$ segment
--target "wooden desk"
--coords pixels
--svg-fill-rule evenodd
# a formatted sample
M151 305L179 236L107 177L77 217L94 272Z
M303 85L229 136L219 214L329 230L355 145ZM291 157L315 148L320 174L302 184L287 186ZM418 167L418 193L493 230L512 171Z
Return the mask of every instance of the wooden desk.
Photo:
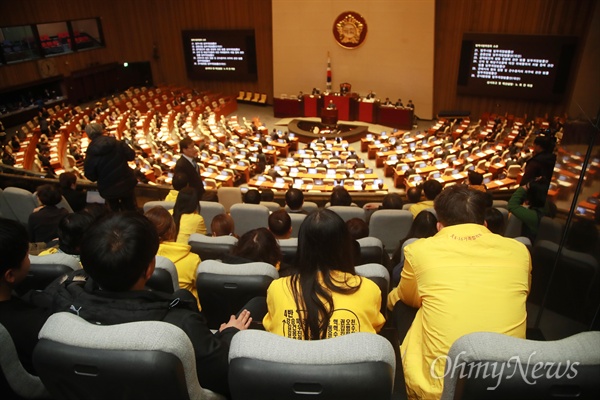
M274 102L273 107L274 116L279 118L292 117L297 117L303 115L303 101L296 98L292 99L288 99L274 98L273 101Z
M396 128L409 130L412 129L413 119L414 114L412 109L401 108L397 108L392 106L380 106L379 109L379 117L377 123L379 124Z
M503 188L509 188L517 184L517 181L513 179L509 178L505 178L501 180L495 180L491 181L485 185L488 190L495 190Z

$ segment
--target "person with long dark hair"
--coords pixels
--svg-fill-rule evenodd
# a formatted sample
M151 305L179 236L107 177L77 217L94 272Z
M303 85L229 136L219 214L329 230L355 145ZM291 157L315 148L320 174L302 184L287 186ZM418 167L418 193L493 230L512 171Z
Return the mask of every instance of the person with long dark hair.
M177 237L176 242L179 243L187 244L191 234L194 233L206 234L206 228L204 220L200 213L199 195L197 191L189 186L180 190L173 209L173 217L177 230Z
M267 299L268 313L262 321L266 330L287 337L306 340L317 340L357 332L378 332L385 322L384 316L380 313L381 291L374 282L356 275L352 259L352 242L346 225L340 217L330 210L322 209L308 215L299 229L297 272L290 276L278 279L272 282L268 290Z

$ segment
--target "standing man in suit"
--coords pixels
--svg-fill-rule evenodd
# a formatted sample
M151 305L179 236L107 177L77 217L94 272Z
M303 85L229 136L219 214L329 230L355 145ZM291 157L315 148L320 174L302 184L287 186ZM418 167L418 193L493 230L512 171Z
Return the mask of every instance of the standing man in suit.
M192 139L187 137L180 141L179 145L182 156L178 160L175 166L174 174L183 173L188 177L189 186L196 189L200 199L205 191L203 182L201 178L199 167L197 163L198 149Z

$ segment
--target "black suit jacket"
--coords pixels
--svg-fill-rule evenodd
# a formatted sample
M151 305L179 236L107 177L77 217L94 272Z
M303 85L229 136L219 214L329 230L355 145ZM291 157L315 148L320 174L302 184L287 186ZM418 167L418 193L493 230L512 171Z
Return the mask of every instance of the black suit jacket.
M181 172L187 175L190 187L193 187L197 191L200 198L201 198L205 191L202 179L198 172L190 162L182 156L181 156L176 163L174 172L177 173Z

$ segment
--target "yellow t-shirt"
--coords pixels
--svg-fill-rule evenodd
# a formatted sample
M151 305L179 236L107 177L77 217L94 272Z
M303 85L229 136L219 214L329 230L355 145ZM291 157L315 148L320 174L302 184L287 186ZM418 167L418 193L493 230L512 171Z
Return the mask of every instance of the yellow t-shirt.
M190 291L198 301L198 305L201 310L196 287L196 270L201 260L197 254L191 252L191 245L172 242L162 242L159 246L157 255L165 257L173 262L177 270L179 287Z
M206 234L206 229L204 220L202 216L198 214L194 213L195 214L182 214L180 221L180 225L179 230L176 241L177 243L188 244L189 238L192 233Z
M465 334L479 331L496 332L519 338L525 338L527 312L525 307L530 285L531 261L527 248L516 240L493 234L484 225L462 224L443 228L435 236L416 241L405 248L405 261L399 286L388 295L388 305L391 310L398 300L410 306L420 308L400 348L408 397L412 399L437 399L442 395L445 357L454 341Z
M349 294L332 293L334 311L329 324L327 337L335 337L356 332L369 332L376 333L382 328L385 322L384 316L380 313L381 301L381 292L378 286L367 278L362 277L337 271L332 271L333 278L338 282L346 280L349 286L357 286L360 280L361 286L356 292ZM268 312L262 321L266 331L286 337L303 340L304 338L299 321L299 317L291 288L291 277L285 277L272 281L267 293L267 300Z

